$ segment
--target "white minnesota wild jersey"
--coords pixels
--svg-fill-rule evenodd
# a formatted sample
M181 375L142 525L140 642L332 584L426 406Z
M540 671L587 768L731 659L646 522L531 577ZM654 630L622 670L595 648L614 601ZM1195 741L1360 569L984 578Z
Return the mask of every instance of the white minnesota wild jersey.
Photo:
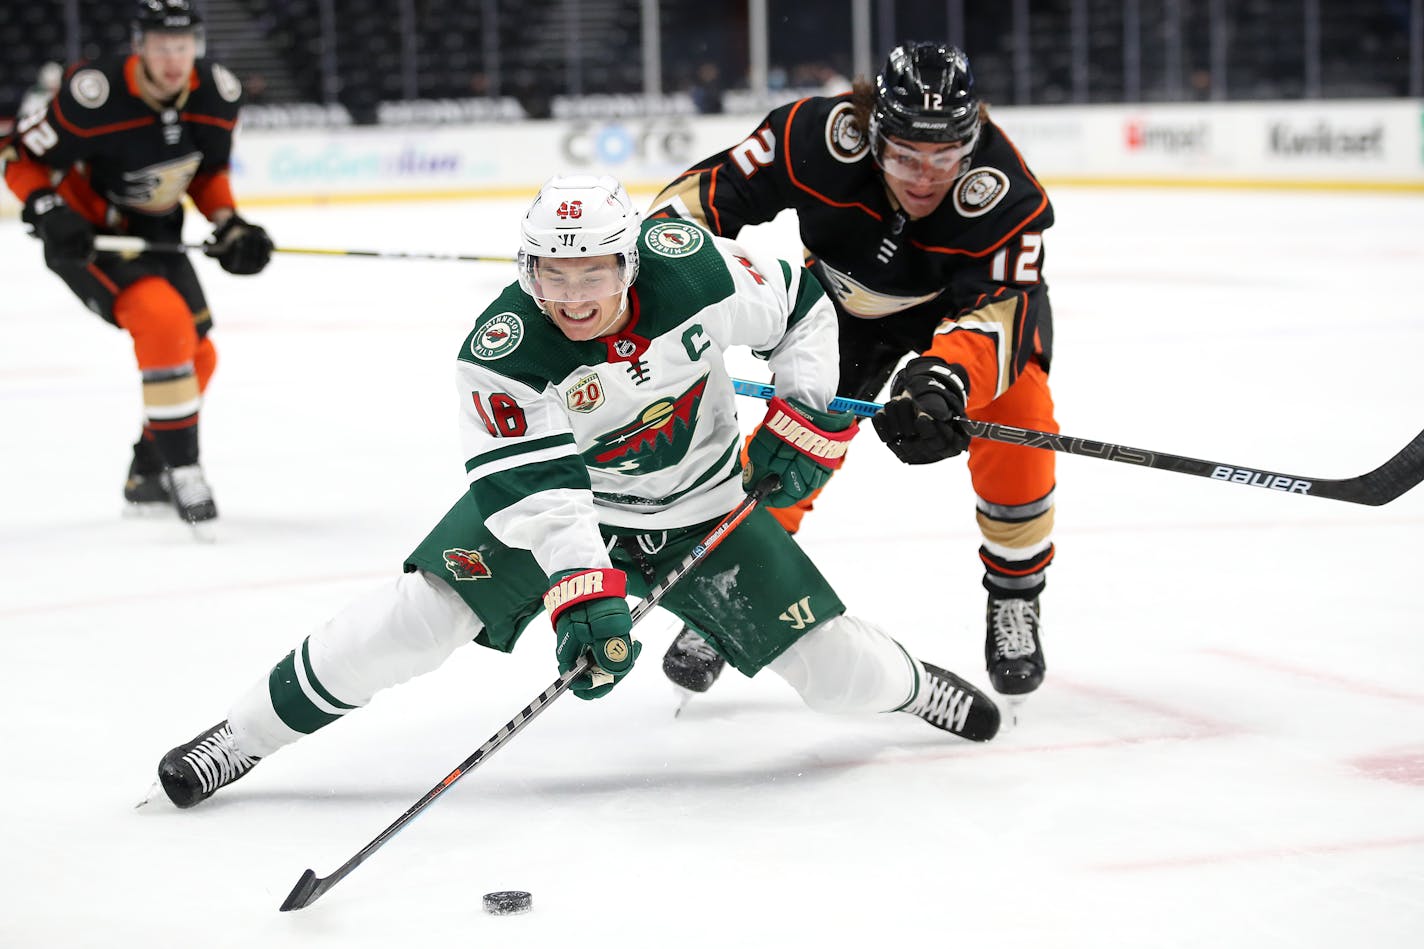
M758 256L685 220L655 220L642 224L639 274L629 294L630 321L619 334L581 342L568 340L515 283L480 315L459 357L457 379L461 400L461 430L470 490L490 531L508 546L529 549L546 572L609 565L598 523L638 533L692 525L725 515L742 497L739 454L741 431L723 354L729 347L746 346L768 359L780 392L823 410L834 395L838 370L836 317L818 282L801 265Z

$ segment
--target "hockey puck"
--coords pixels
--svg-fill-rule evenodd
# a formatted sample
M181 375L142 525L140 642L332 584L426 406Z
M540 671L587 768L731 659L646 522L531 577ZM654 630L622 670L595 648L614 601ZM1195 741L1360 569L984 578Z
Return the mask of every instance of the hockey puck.
M533 899L528 891L499 891L484 894L483 899L484 910L491 915L511 915L523 913L530 911Z

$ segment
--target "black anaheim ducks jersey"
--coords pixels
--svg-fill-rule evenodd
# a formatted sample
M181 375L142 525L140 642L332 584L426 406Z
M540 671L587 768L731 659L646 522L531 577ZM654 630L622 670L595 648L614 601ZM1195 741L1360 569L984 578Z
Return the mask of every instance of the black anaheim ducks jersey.
M772 111L749 138L687 171L664 190L654 202L654 215L690 217L719 234L735 237L744 225L768 222L784 209L794 207L810 265L843 316L863 320L903 316L963 319L993 299L999 304L992 319L994 347L1010 355L992 389L1003 392L1029 357L1047 366L1051 353L1051 314L1041 272L1043 252L1042 232L1053 224L1053 210L1047 195L1007 136L991 121L985 121L971 165L934 212L920 220L909 220L898 208L853 117L852 95L805 98Z
M138 56L105 58L73 67L45 113L16 129L10 157L35 161L52 170L52 179L73 206L104 228L149 237L174 237L182 231L182 198L195 180L227 169L243 91L237 77L219 64L198 60L188 87L170 103L160 101L149 91Z

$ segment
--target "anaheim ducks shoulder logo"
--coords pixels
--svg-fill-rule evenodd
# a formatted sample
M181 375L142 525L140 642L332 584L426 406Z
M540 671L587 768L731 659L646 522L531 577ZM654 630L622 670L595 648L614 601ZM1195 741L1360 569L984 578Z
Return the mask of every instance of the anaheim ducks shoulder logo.
M467 581L492 578L492 573L479 552L462 548L453 548L442 551L445 568L453 575L455 581Z
M831 111L827 120L825 131L827 149L831 156L843 163L851 164L862 160L868 149L868 141L854 121L854 109L850 101L838 103Z
M583 452L584 462L590 467L615 471L622 474L642 475L670 467L682 461L692 443L692 434L701 401L709 378L704 374L685 392L673 399L660 399L642 409L633 421L596 437L592 446Z
M700 229L692 225L678 221L666 221L653 225L645 234L644 241L649 250L662 256L675 258L687 256L696 252L704 242L704 236Z
M69 88L76 102L87 108L98 108L108 100L110 93L109 79L98 69L84 69L75 73L70 79Z
M503 312L489 318L472 333L469 348L474 357L483 361L493 361L508 355L518 347L524 336L525 332L522 320L518 315L512 312Z
M961 216L971 218L983 215L997 205L1008 193L1010 187L1008 177L998 169L990 167L972 168L953 189L953 205Z
M220 64L212 64L212 74L217 92L222 99L228 102L236 102L242 94L242 88L240 80L229 70Z

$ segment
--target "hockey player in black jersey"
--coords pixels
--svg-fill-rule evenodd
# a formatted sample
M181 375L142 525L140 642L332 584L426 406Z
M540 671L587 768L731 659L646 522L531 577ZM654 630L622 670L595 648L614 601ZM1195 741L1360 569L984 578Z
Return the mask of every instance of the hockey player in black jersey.
M218 515L199 460L198 420L202 394L216 365L209 308L193 267L183 255L95 253L95 234L126 234L164 243L182 240L185 193L217 228L206 252L233 274L254 274L265 267L273 245L263 229L238 217L228 175L232 137L243 95L238 79L222 66L203 59L203 23L188 0L140 0L133 21L133 53L72 65L48 108L23 118L12 137L0 142L6 182L24 205L23 218L44 245L44 260L88 308L131 335L142 379L144 419L123 494L130 503L158 502L175 505L183 520L198 526Z
M895 48L873 85L861 78L847 95L806 98L774 110L746 139L698 164L670 184L654 202L652 215L690 217L719 234L735 237L744 225L768 222L784 209L795 208L809 265L835 303L840 329L840 396L874 399L889 381L889 403L875 421L876 431L903 462L919 465L967 451L982 539L979 551L988 595L985 653L991 680L1000 693L1023 695L1039 687L1045 668L1039 633L1039 595L1053 554L1054 455L1037 449L971 440L949 420L966 412L975 419L1057 432L1048 380L1053 338L1048 288L1042 277L1043 233L1054 221L1050 201L1024 160L979 99L964 52L942 44L916 43ZM664 671L677 683L698 692L710 687L723 663L692 629L685 629L665 655ZM810 499L775 514L794 533ZM907 354L915 357L891 379L897 363Z

